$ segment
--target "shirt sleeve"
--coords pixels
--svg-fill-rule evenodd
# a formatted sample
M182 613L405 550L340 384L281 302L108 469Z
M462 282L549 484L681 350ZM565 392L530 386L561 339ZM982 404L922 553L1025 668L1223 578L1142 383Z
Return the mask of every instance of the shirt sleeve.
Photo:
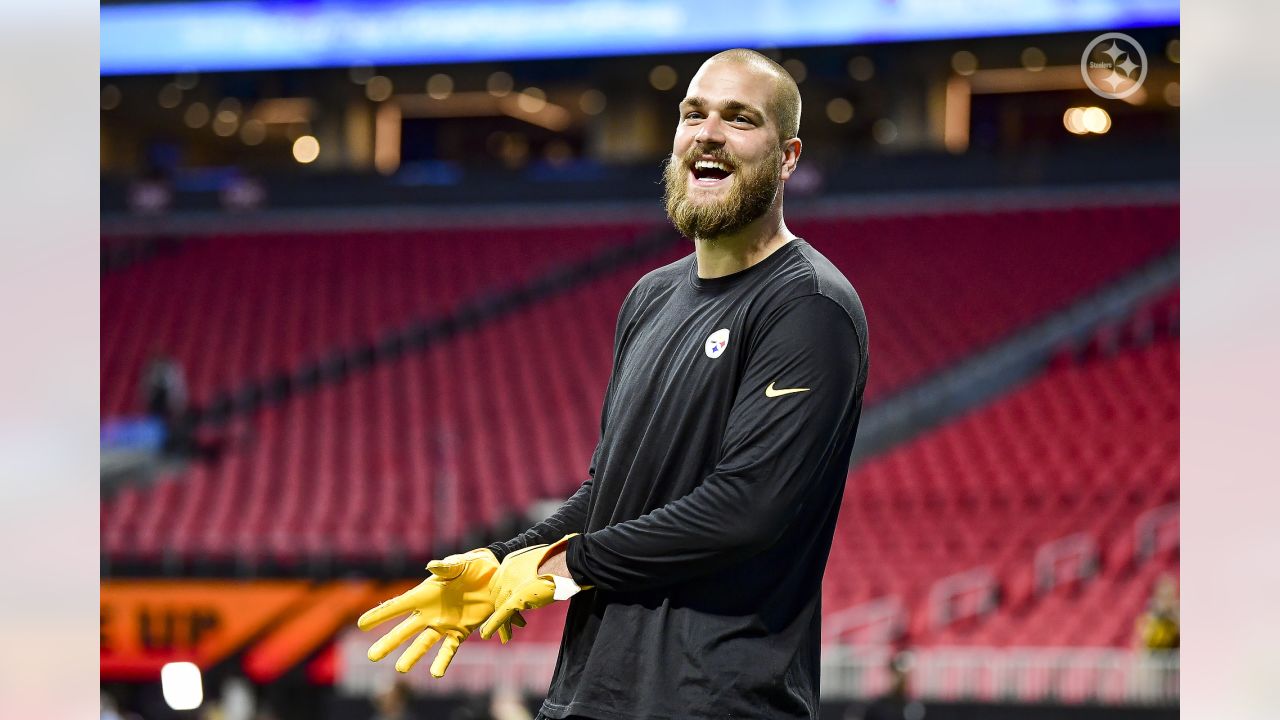
M535 545L552 543L571 533L582 532L585 528L588 506L593 478L588 478L569 499L565 502L549 517L508 541L491 543L488 547L501 562L511 552Z
M824 491L824 470L839 451L857 412L856 387L863 361L860 338L848 313L835 300L816 294L790 300L768 316L751 343L744 376L734 399L716 467L692 492L642 516L574 538L569 544L567 562L576 582L614 591L638 591L669 585L703 575L763 552L774 544L808 501L832 501Z

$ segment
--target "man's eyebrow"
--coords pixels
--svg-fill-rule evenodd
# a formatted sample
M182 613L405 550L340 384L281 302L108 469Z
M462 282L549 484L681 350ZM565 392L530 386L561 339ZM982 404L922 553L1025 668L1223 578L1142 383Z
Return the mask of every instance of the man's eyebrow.
M764 117L763 111L748 103L738 100L731 99L724 102L721 106L724 111L744 111L752 113L760 117ZM686 98L680 103L681 107L700 108L706 107L709 103L706 99L698 96L692 96Z

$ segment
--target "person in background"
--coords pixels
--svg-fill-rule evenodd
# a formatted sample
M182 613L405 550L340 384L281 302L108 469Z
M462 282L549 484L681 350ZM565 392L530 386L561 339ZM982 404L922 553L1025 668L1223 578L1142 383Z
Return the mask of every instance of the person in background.
M907 690L912 659L910 653L902 652L892 658L887 668L891 678L889 690L872 701L858 717L862 720L919 720L924 717L925 711L921 702L909 699Z
M120 712L114 697L103 690L100 694L100 720L124 720L124 716Z
M183 368L174 358L158 350L153 350L142 380L143 403L148 415L162 423L165 431L164 452L169 455L183 455L189 450L188 407L187 387Z
M1135 629L1136 643L1140 649L1148 651L1177 650L1180 643L1180 629L1177 581L1171 574L1165 573L1158 578L1146 611L1137 620Z
M1154 693L1157 698L1177 697L1179 680L1179 667L1176 653L1180 644L1180 626L1177 582L1173 575L1166 573L1157 578L1147 609L1135 622L1135 644L1139 653L1144 654L1146 662L1140 672L1135 675L1145 686L1144 693Z
M493 720L531 720L532 716L524 704L519 692L510 686L501 686L495 689L490 702L489 712Z
M376 697L374 701L376 712L372 720L411 720L416 717L411 712L410 705L411 695L408 687L405 683L397 681L388 686L385 690Z

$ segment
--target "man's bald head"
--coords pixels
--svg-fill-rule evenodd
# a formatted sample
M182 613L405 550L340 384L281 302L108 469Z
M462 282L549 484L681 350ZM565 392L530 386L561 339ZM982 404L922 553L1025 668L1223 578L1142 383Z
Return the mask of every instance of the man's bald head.
M773 116L778 128L779 139L784 141L798 136L801 113L801 99L797 84L789 73L780 65L766 56L756 51L742 48L736 48L719 52L704 62L703 67L720 62L734 63L744 65L769 77L773 84L773 92L767 109Z

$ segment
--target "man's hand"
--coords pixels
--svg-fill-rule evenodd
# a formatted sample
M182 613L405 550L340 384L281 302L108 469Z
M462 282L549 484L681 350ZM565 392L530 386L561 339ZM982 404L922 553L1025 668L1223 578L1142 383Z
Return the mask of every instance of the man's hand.
M398 672L407 672L434 645L443 638L443 642L431 669L431 674L438 678L443 676L459 646L494 610L490 585L500 565L489 549L478 549L431 562L428 566L431 576L414 588L367 611L358 619L358 628L366 631L394 617L410 611L409 616L370 647L368 656L371 661L378 662L415 633L421 633L395 663ZM495 629L504 643L511 638L511 625L525 626L523 618L514 613Z
M491 582L494 612L479 629L482 638L489 638L496 632L500 632L503 625L519 615L519 611L540 608L554 601L556 587L553 574L570 577L564 555L569 540L575 532L550 545L536 545L508 554ZM557 572L556 568L563 563L563 572Z

